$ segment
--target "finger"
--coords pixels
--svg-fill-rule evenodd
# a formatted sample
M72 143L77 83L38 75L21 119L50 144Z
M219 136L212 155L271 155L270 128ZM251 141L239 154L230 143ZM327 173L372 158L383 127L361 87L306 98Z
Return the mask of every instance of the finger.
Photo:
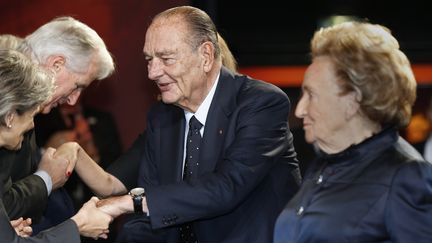
M90 200L91 201L97 203L101 200L100 199L94 196L92 196Z
M25 226L27 227L24 227L22 231L23 231L23 232L26 236L30 236L33 232L31 227L29 226Z
M84 204L89 206L86 207L92 206L90 207L97 207L97 199L94 199L93 197Z
M32 224L32 219L31 218L27 218L25 221L26 225L29 226Z
M23 231L27 233L32 233L32 227L28 226L24 226L26 227L23 227L22 231Z
M21 217L15 220L11 220L10 222L13 227L15 227L19 225L23 220L23 218Z
M104 233L101 234L97 237L101 238L106 239L108 238L108 235Z

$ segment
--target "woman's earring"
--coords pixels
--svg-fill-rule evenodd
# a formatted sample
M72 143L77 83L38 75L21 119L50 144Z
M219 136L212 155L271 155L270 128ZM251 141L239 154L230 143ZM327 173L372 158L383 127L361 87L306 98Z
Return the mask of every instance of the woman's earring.
M10 124L7 125L8 128L12 128L12 125Z

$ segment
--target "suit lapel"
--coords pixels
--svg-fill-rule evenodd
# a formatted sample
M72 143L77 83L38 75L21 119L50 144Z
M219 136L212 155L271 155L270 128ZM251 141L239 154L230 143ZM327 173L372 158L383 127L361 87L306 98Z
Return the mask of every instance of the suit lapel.
M210 106L206 121L204 135L201 147L202 147L200 154L200 165L198 171L199 174L214 171L214 169L221 156L222 147L225 139L226 133L225 133L229 123L229 118L235 105L235 99L237 90L234 85L235 81L231 73L230 73L223 67L221 73L216 91Z
M182 180L183 152L185 127L184 114L182 109L175 107L172 112L166 123L166 126L161 126L160 146L160 160L161 166L159 171L161 174L161 184L169 183L177 182Z

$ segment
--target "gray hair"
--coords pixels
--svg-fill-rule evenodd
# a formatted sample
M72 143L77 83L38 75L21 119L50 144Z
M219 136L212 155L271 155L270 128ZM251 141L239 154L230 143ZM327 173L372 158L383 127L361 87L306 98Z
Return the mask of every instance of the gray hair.
M20 51L27 54L35 61L40 64L46 63L48 57L60 54L66 58L66 67L70 70L76 73L85 73L94 55L98 66L96 75L96 79L100 80L105 78L111 74L114 70L114 63L111 55L108 51L104 42L101 38L95 31L85 24L71 17L59 17L40 27L34 32L26 37L24 42L20 47Z
M6 116L11 112L15 111L20 115L40 105L41 105L49 99L54 90L53 77L40 68L20 52L12 50L0 50L0 124L5 125Z
M197 48L203 43L207 41L211 42L215 48L214 55L215 58L220 58L221 52L218 40L218 34L217 29L214 23L208 15L203 11L197 8L189 6L179 6L164 11L160 13L154 17L153 22L159 19L168 19L171 17L179 17L186 22L187 26L190 30L189 33L185 33L186 38L185 41L189 43L193 49Z

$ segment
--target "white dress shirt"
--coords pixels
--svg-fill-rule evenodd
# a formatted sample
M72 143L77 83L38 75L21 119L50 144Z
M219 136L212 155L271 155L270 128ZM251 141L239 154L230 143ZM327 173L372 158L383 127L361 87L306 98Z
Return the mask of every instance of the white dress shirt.
M195 113L190 112L186 110L184 110L185 120L186 121L185 126L184 146L183 153L183 169L184 169L186 153L186 148L187 136L189 129L189 122L192 116L196 116L194 117L203 125L201 129L200 130L201 138L204 134L206 120L211 103L213 99L214 95L219 79L220 73L219 73L212 87L204 100ZM183 176L183 172L182 170L182 174Z

